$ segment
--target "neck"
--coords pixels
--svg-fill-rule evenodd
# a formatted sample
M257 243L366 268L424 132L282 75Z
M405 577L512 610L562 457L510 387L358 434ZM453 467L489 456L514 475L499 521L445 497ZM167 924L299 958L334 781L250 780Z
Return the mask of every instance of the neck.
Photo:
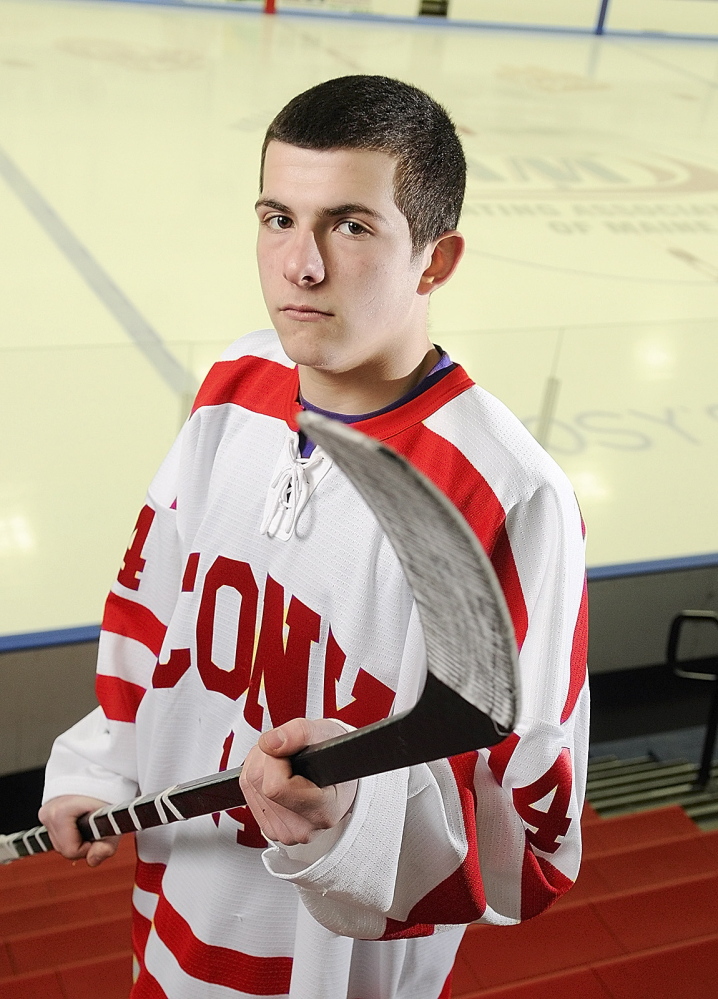
M377 365L367 370L340 372L330 372L299 365L300 390L304 399L314 406L327 411L344 415L361 415L379 410L390 405L418 385L439 360L439 352L427 340L427 349L417 364L405 374L388 371L383 365Z

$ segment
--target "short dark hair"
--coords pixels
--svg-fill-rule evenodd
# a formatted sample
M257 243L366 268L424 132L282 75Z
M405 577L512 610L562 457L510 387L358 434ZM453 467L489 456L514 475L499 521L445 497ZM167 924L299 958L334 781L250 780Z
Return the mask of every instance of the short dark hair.
M454 125L445 109L420 89L395 79L376 75L355 75L331 79L298 95L283 108L268 127L262 150L260 182L262 178L267 145L274 140L309 149L324 150L353 148L386 152L397 159L394 181L394 201L407 220L415 254L444 232L457 228L463 200L466 178L466 164L463 150Z

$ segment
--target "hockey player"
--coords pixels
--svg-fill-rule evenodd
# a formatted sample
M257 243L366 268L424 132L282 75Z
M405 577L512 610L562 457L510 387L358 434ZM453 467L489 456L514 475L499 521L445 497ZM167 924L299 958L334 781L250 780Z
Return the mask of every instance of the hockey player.
M466 161L447 113L424 93L398 81L372 76L331 79L292 100L270 125L263 150L257 252L262 289L274 327L236 341L208 374L185 426L153 483L105 610L96 681L100 707L58 739L49 760L42 818L62 854L96 865L116 849L113 841L81 845L74 820L83 812L245 762L242 780L247 806L139 834L133 932L137 971L132 999L228 999L239 995L307 999L437 999L450 996L450 971L466 922L510 924L538 914L569 888L578 871L587 734L586 617L581 519L571 489L560 471L507 409L474 383L427 335L429 295L451 279L465 245L456 229L464 191ZM423 642L415 606L394 553L368 509L328 456L297 432L298 409L316 408L388 442L434 480L464 515L489 554L506 595L520 650L523 710L515 733L491 749L321 790L292 772L286 758L305 746L411 706L422 683Z

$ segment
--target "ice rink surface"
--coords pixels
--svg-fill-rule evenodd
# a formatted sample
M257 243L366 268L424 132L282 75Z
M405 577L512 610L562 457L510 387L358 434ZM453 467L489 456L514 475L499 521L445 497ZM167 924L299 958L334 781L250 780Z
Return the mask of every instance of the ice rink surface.
M148 483L187 411L193 389L225 345L247 331L268 325L253 259L258 160L264 128L288 98L322 80L356 72L394 75L426 89L449 108L461 131L471 168L462 227L470 247L460 272L432 303L432 338L515 411L547 446L574 483L588 527L591 567L718 553L718 47L715 43L452 28L439 24L398 24L72 0L0 0L0 636L96 624Z

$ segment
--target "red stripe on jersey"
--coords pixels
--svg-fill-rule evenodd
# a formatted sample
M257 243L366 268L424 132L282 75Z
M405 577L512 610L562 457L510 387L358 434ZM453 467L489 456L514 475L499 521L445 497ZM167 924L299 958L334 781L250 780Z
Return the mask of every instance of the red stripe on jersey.
M277 362L254 356L245 356L234 360L215 363L200 388L192 409L193 413L203 407L232 403L253 412L283 420L296 430L296 414L301 410L298 401L299 381L296 367L289 367Z
M429 936L434 934L435 930L434 924L428 923L412 923L410 914L408 921L398 921L387 917L385 923L385 933L378 939L385 941Z
M261 957L250 955L228 948L205 943L194 935L189 924L170 904L164 896L160 896L154 919L154 925L159 938L172 953L185 973L201 981L257 996L268 996L281 995L289 992L292 964L292 957Z
M144 959L145 951L152 925L152 922L140 913L137 909L133 907L132 914L132 929L131 936L133 953L141 968L144 966Z
M145 692L143 687L115 677L97 673L95 683L96 695L107 719L125 722L135 722L136 714Z
M502 784L506 769L511 758L519 742L519 736L514 733L491 748L489 753L488 764L498 784Z
M159 655L167 628L150 610L138 602L121 597L111 591L106 601L102 624L102 630L136 640L150 650L155 656Z
M420 395L395 409L384 414L351 424L354 428L379 440L387 440L428 418L441 407L474 385L471 379L461 367L457 366L437 382L424 391Z
M168 999L168 997L155 978L149 973L144 965L140 968L140 973L130 992L129 999Z
M524 856L521 887L521 919L525 920L540 914L571 888L574 883L547 860L534 854L527 841Z
M135 873L135 883L140 889L149 893L159 895L161 891L162 880L167 865L160 863L148 863L138 858Z
M474 778L478 753L474 751L449 758L461 804L464 828L468 845L466 856L458 869L425 896L414 906L405 922L387 921L387 932L391 929L392 937L382 936L380 940L429 934L414 932L435 923L454 924L475 921L482 916L486 908L486 902L479 863L476 827L476 811L477 805Z
M452 984L453 968L446 980L443 987L438 999L451 999L452 995Z
M493 567L500 582L514 627L517 646L520 651L528 629L528 614L516 565L505 525L502 525L490 556Z
M569 718L573 711L586 679L587 665L588 619L588 605L587 582L584 580L582 597L574 634L570 662L570 677L568 693L561 717L561 724Z
M528 616L518 574L505 527L505 512L497 497L485 479L457 447L421 423L392 438L392 447L405 457L431 480L457 508L467 521L491 559L502 587L514 626L517 644L520 648L525 637L528 625Z

